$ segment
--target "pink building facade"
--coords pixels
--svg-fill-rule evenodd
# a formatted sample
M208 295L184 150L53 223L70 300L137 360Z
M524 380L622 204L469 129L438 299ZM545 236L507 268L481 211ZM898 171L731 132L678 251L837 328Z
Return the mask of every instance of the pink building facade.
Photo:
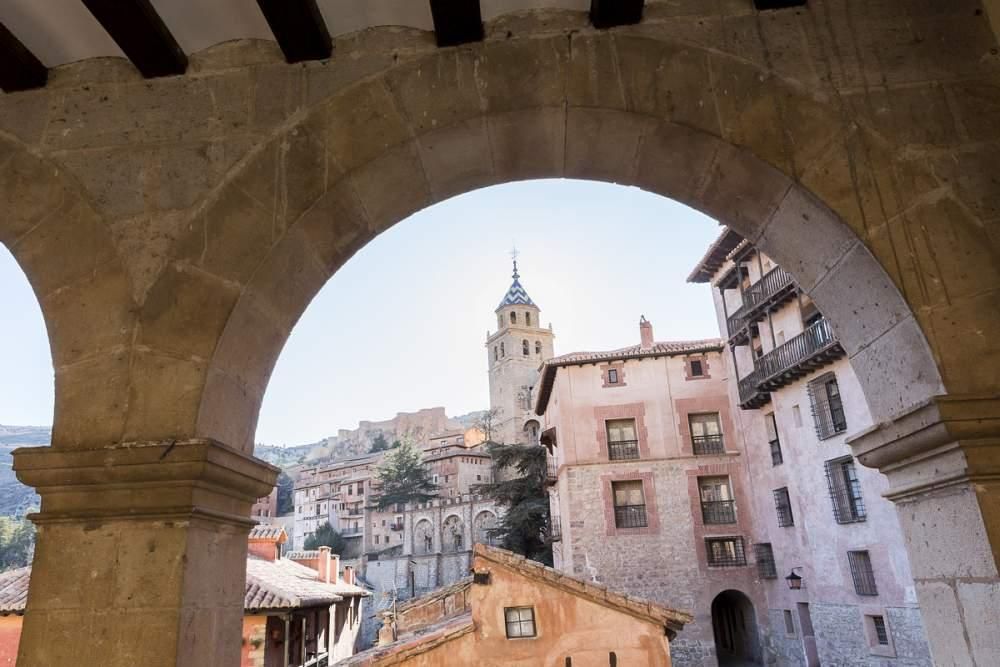
M716 626L724 628L723 641L733 653L763 660L756 622L743 622L765 606L749 552L753 527L751 490L743 448L742 425L728 395L730 373L723 341L655 342L650 322L640 322L640 344L609 352L571 354L554 358L543 366L537 389L536 411L544 418L542 441L550 452L550 494L556 569L621 591L691 611L695 618L670 646L676 665L716 665Z

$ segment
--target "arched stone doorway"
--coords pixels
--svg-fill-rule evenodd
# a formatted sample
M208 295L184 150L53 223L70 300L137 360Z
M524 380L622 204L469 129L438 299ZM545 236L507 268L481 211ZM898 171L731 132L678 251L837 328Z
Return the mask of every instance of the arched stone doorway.
M1000 280L994 202L999 187L982 177L980 149L996 137L995 81L982 68L995 41L957 8L916 9L870 23L872 30L837 30L810 10L786 15L814 39L795 58L773 58L790 43L754 12L748 8L724 19L747 39L731 39L714 9L676 13L659 6L641 25L608 31L592 30L583 12L527 12L490 23L484 43L438 50L424 32L376 28L337 43L337 57L304 70L241 43L204 56L199 76L136 82L112 76L107 92L65 76L58 92L13 100L58 109L65 132L24 125L25 113L0 114L0 239L20 262L39 297L48 326L56 375L56 409L52 451L25 451L16 458L18 475L43 493L36 580L55 582L67 548L76 554L75 599L51 606L43 584L33 584L21 653L24 664L58 664L60 646L86 647L90 638L81 619L111 609L116 620L140 617L108 597L117 567L136 572L150 564L128 549L135 534L149 534L164 562L188 564L151 599L123 590L115 599L173 614L153 651L175 657L190 628L233 623L245 511L276 474L251 458L256 416L270 372L293 324L328 278L364 243L418 209L471 189L522 178L567 177L615 181L677 199L722 220L784 265L832 322L862 383L873 418L886 426L855 444L862 462L896 474L892 496L908 509L900 516L914 546L913 564L927 612L939 614L943 651L965 651L990 642L964 621L995 607L999 507L989 445L997 438ZM842 55L864 51L835 44L841 31L880 46L914 26L948 26L961 36L962 48L949 51L944 40L914 39L872 73ZM158 177L164 147L195 156L230 146L239 155L196 178ZM939 96L948 85L946 108L963 132L931 131L899 111L913 108L912 95ZM183 145L199 108L219 133L203 145ZM124 185L104 178L110 155L144 177ZM228 663L234 647L176 658L191 665ZM941 571L946 542L978 556ZM208 602L197 596L199 578L230 583ZM116 134L107 114L144 119L140 127ZM188 102L201 95L213 102L170 112L163 100ZM889 86L876 96L856 88L869 75ZM101 484L130 489L127 495L103 493ZM160 493L169 467L173 496ZM982 583L959 588L958 577Z
M531 445L540 445L540 437L541 427L538 420L532 419L526 422L523 428L524 438L525 442Z
M711 607L712 622L719 667L747 667L760 664L762 654L759 639L759 634L754 606L750 599L740 591L732 590L724 590L713 599Z

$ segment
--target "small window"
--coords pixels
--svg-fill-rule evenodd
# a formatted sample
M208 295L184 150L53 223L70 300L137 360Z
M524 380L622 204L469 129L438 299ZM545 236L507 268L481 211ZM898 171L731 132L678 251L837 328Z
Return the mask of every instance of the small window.
M375 535L374 538L374 544L378 545L380 542L380 537L379 535Z
M607 371L607 378L608 384L618 384L618 370L613 368L612 368Z
M502 358L505 357L505 346L503 342L501 342L500 347L500 354Z
M648 526L644 496L643 484L641 480L612 482L612 489L616 528L639 528Z
M705 542L708 565L716 567L733 567L746 565L746 560L743 537L725 537L723 538L706 538Z
M690 376L695 377L700 377L704 375L703 362L699 359L695 359L690 361Z
M787 609L783 611L785 626L786 634L790 636L795 636L796 633L792 611Z
M523 340L522 341L522 352L523 356L529 356L530 352L529 346L529 342L525 339Z
M512 311L510 314L510 320L511 324L516 324L517 322L516 313Z
M876 596L878 593L869 552L865 550L849 551L848 556L850 568L856 592L858 595L871 596Z
M802 421L800 406L796 404L792 406L793 422L796 428L801 428L803 424Z
M542 353L542 345L540 341L536 341L535 344L535 354L537 355L541 355Z
M759 543L754 545L754 549L758 570L758 574L761 578L768 579L772 579L777 578L777 574L772 545L769 543Z
M870 617L873 628L873 633L875 641L879 646L889 646L889 641L888 631L884 616L878 615L870 616Z
M866 521L866 510L856 469L850 456L825 462L826 476L835 519L838 523L842 524Z
M773 412L765 414L765 423L770 450L772 466L782 465L783 461L783 457L775 416Z
M774 499L779 527L788 527L794 525L794 519L791 506L789 493L787 487L783 487L773 491L773 495Z
M689 414L689 424L694 454L701 455L722 454L725 450L718 413Z
M531 326L531 313L529 312L525 312L525 322L526 326Z
M494 351L493 349L494 355L494 361L498 360L499 358L499 351L497 346L494 346Z
M616 652L609 652L609 667L617 667L618 664Z
M519 638L527 638L536 636L536 631L533 607L504 608L506 631L506 635L508 639Z
M606 424L609 460L618 460L639 459L639 452L635 419L622 419L620 420L608 420Z

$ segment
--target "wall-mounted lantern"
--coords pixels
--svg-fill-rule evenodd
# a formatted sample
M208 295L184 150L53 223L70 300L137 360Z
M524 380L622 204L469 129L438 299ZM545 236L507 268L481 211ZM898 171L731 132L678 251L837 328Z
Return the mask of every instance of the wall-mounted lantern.
M795 573L795 569L803 569L800 567L792 568L791 573L785 578L788 584L790 590L800 590L802 587L803 578Z

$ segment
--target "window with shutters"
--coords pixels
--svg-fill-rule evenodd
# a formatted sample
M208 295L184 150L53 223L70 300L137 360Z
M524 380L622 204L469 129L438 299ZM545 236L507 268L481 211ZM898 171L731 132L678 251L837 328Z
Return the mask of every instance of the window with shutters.
M606 426L609 460L620 460L636 459L640 457L635 419L619 419L617 420L607 420Z
M698 477L701 505L703 524L727 524L736 523L735 508L729 477L724 476L720 477Z
M720 423L719 414L715 413L689 414L689 424L692 441L692 447L695 455L704 455L721 454L725 452L723 436Z
M778 430L777 428L775 414L772 412L765 415L765 424L771 454L772 466L776 466L783 463L783 457Z
M817 436L822 440L843 432L847 429L846 418L837 380L833 373L827 373L809 382L808 389Z
M616 528L640 528L648 525L642 480L611 482L614 507L615 524Z
M852 457L844 457L838 459L827 461L825 465L828 487L831 498L835 520L841 524L866 521L866 510L856 469Z

